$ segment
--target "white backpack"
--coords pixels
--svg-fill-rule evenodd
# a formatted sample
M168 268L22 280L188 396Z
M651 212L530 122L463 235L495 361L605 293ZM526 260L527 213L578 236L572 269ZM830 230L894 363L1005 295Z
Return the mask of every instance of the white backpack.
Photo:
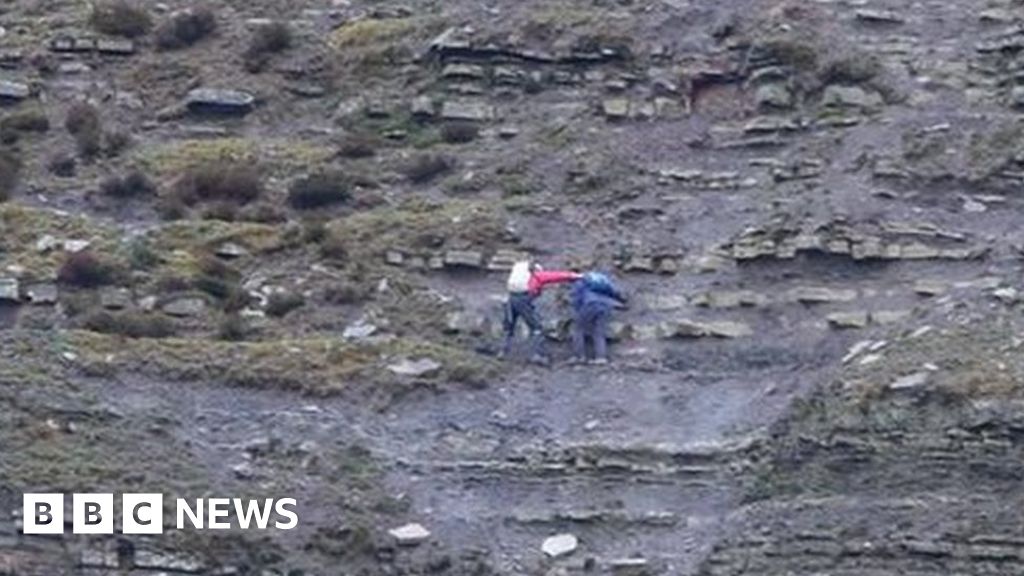
M507 286L509 292L518 293L527 292L531 275L530 265L528 261L519 261L514 264L508 277Z

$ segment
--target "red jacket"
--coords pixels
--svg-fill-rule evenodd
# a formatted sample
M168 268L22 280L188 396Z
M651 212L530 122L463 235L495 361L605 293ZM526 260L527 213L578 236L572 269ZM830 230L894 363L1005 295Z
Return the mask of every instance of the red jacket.
M535 297L540 295L544 287L549 284L565 283L574 281L581 278L581 274L569 271L549 271L541 270L532 273L528 284L528 293Z

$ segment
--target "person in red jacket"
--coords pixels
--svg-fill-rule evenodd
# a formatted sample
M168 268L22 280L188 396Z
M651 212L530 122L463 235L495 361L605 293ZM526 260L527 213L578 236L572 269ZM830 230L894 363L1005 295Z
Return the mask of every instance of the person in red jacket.
M527 261L516 262L509 276L508 283L509 294L504 313L504 321L505 341L499 354L502 358L510 353L514 339L517 325L520 318L525 322L529 329L532 349L531 361L535 363L546 364L547 360L544 350L544 337L542 323L533 301L541 295L546 285L572 282L582 277L579 273L568 271L545 271L538 264Z

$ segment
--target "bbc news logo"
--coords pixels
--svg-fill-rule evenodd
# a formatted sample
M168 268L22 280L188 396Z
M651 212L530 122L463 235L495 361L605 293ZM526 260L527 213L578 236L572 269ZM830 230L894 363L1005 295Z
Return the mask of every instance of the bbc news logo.
M291 498L252 500L236 498L212 498L189 501L178 497L175 501L175 526L177 530L192 529L204 530L253 529L265 530L271 527L281 530L290 530L298 526L298 517L295 511L296 500ZM115 530L114 494L88 493L74 493L72 497L71 521L73 534L113 534ZM164 530L164 496L160 494L126 494L121 495L121 533L145 535L162 534ZM65 529L65 495L60 493L23 494L23 533L31 535L63 534Z

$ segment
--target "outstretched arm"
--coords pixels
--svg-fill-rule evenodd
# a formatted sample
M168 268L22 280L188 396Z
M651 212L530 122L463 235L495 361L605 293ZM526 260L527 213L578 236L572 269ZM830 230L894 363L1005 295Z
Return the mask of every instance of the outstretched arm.
M539 271L534 273L535 280L538 287L542 287L551 284L572 282L582 277L579 273L568 271L556 271Z

